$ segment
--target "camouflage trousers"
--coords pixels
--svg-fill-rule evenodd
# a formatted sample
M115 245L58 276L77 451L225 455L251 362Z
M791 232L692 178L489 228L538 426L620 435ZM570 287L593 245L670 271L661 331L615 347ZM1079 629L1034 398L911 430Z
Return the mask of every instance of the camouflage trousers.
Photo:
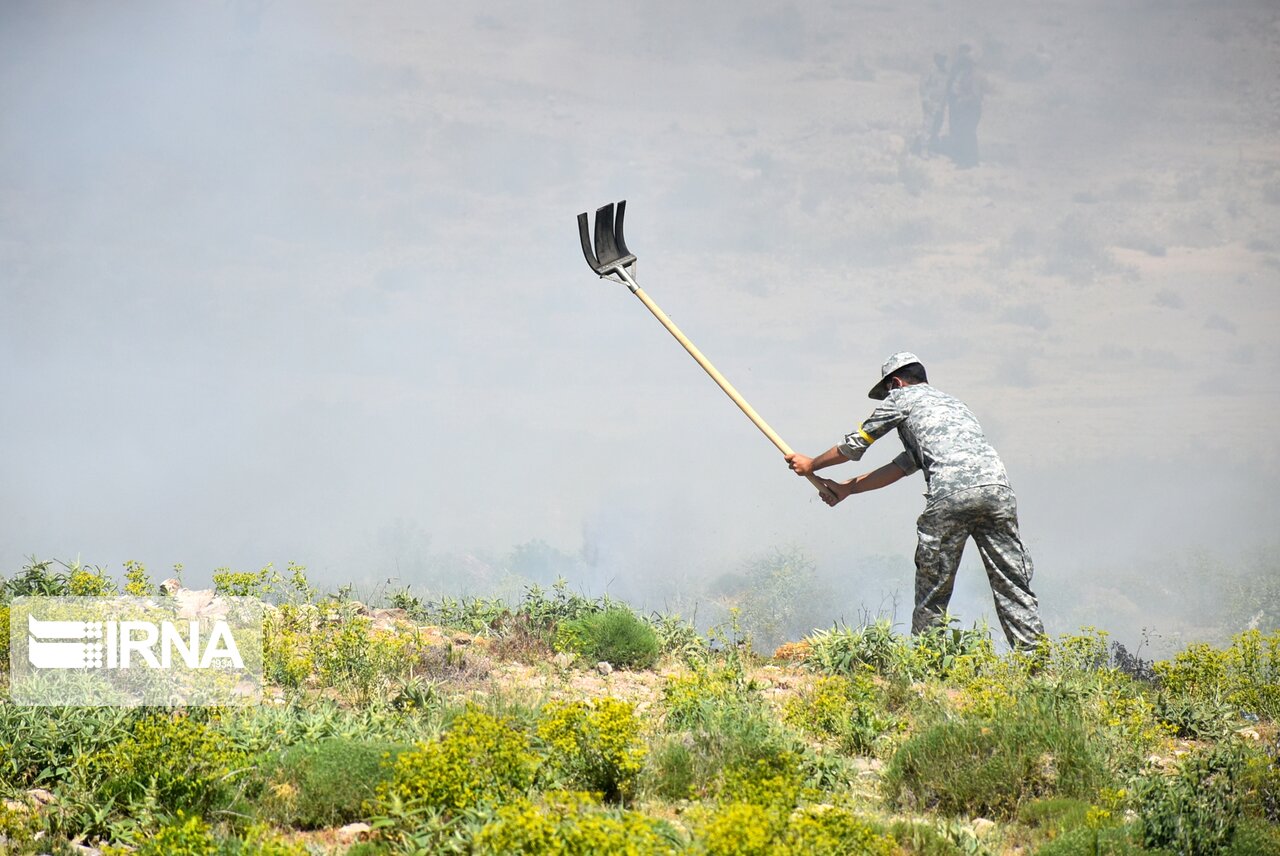
M918 544L916 552L915 605L912 624L913 634L939 622L951 598L956 575L966 541L972 536L978 546L993 593L999 621L1011 646L1017 649L1030 649L1044 630L1038 611L1038 602L1030 587L1034 566L1019 535L1016 500L1012 489L995 485L976 487L956 492L929 504L917 523Z

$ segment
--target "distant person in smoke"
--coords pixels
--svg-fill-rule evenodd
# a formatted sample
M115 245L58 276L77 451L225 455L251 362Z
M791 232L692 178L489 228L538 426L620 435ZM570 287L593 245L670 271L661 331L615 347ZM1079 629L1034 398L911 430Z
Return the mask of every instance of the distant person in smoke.
M926 507L917 522L916 577L912 632L916 634L939 623L948 606L965 542L972 536L978 546L992 590L999 620L1011 647L1030 650L1044 632L1036 598L1030 587L1034 567L1019 534L1016 500L1000 457L986 439L976 418L965 404L928 384L926 371L916 355L902 351L891 356L881 368L882 379L869 391L869 397L882 402L867 420L835 446L814 458L792 453L786 457L791 470L803 476L845 461L858 461L873 442L896 428L905 450L886 465L843 482L821 479L835 496L827 501L832 507L853 494L883 488L922 469L926 483Z
M979 154L976 130L981 116L985 84L977 70L968 45L961 45L957 51L957 56L953 64L947 94L948 134L945 144L946 151L958 167L967 168L978 166Z
M923 126L912 147L913 152L926 158L939 150L940 136L946 116L950 76L946 54L939 53L934 55L934 67L927 72L920 82L919 91L921 102Z

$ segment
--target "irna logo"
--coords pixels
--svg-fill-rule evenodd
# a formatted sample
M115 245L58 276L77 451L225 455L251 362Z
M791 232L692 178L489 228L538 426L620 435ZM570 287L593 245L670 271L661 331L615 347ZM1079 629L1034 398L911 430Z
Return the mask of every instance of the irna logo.
M164 597L20 597L10 602L10 698L17 704L89 706L178 705L252 705L261 701L263 603L255 598L218 596L214 591L182 591Z
M139 664L154 669L170 669L176 656L185 667L191 669L225 668L244 669L244 663L229 625L225 620L215 620L202 640L201 621L189 620L184 622L127 620L86 621L44 620L28 615L28 662L36 669L79 669L90 668L127 669Z

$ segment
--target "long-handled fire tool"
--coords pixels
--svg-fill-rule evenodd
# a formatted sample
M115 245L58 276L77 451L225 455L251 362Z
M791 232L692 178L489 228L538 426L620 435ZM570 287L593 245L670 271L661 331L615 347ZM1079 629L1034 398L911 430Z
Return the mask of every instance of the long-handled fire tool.
M594 245L591 239L587 213L578 214L578 221L582 250L590 267L599 277L623 283L639 299L753 423L785 456L792 454L792 450L644 291L635 281L637 258L626 248L623 230L626 201L622 200L616 206L611 203L596 210ZM806 477L823 496L835 499L817 476L811 474Z

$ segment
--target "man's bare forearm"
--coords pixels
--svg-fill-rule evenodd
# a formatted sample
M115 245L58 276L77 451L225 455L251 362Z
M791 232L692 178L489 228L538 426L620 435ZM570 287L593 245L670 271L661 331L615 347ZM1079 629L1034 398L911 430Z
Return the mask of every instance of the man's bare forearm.
M814 458L809 457L793 452L785 456L790 468L799 475L806 476L819 469L832 466L849 460L840 452L838 447L834 447Z
M837 445L831 448L812 459L812 469L816 470L825 468L848 462L851 460L842 454Z
M885 487L903 478L906 474L897 464L891 463L876 469L839 483L819 476L834 498L823 497L829 506L833 506L855 493L860 493Z
M881 467L858 476L849 482L849 493L860 493L882 488L892 484L906 475L900 466L892 462Z

